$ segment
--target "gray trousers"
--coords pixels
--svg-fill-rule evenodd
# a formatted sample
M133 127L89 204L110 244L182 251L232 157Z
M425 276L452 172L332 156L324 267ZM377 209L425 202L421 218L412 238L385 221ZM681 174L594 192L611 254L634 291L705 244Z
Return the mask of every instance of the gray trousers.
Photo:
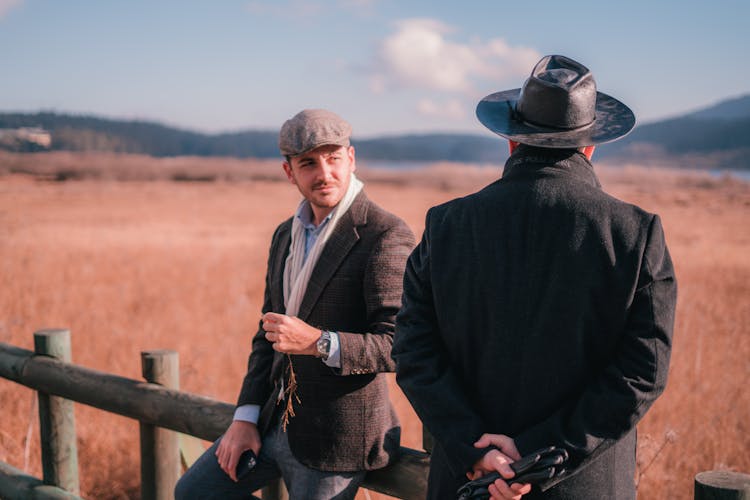
M263 438L263 442L256 467L240 481L235 483L219 466L215 453L221 438L214 443L185 473L178 482L175 489L175 500L196 499L252 499L252 493L267 485L272 481L282 477L289 493L290 500L340 500L353 499L365 475L365 471L347 473L335 472L325 472L310 468L297 461L290 450L286 433L277 426Z

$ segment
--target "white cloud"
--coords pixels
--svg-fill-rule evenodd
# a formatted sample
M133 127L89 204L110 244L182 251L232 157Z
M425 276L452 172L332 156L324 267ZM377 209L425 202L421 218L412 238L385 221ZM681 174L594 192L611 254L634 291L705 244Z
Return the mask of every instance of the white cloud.
M444 36L451 31L449 27L437 21L426 19L412 19L399 22L397 32L383 40L380 49L380 56L387 79L398 85L428 88L451 91L463 91L469 88L469 74L481 64L478 58L469 47L447 41Z
M4 18L8 13L12 9L22 4L24 0L0 0L0 19Z
M498 38L491 40L483 46L480 46L478 50L482 59L490 63L483 67L481 72L490 78L495 81L506 81L512 78L529 76L534 65L541 59L542 55L534 49L527 47L512 47L503 39Z
M417 112L422 115L431 117L446 118L454 120L462 120L466 118L466 105L457 99L453 99L440 103L428 98L423 98L418 101L416 107Z
M396 31L380 42L378 57L379 65L372 79L379 81L376 87L382 89L388 87L407 87L465 94L472 94L479 80L489 80L496 83L518 80L527 77L533 66L541 56L537 51L531 48L511 45L500 37L486 41L476 40L466 43L451 40L455 28L434 19L407 19L398 22Z

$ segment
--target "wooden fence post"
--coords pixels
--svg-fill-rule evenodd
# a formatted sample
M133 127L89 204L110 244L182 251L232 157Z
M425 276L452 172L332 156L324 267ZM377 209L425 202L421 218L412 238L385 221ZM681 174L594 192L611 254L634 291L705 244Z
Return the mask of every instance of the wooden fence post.
M180 475L179 440L176 432L148 424L140 423L141 458L141 497L145 500L167 500L172 499L175 485ZM147 382L158 384L171 389L179 390L179 363L178 352L171 350L155 350L141 352L142 368L142 374Z
M40 424L40 433L43 473L43 480L45 484L57 486L76 495L80 494L74 410L74 401L38 392ZM44 329L34 333L35 354L49 356L70 364L72 358L71 351L70 331L66 329Z
M285 485L282 479L277 479L268 484L266 487L262 489L262 500L288 500L289 496Z
M706 471L696 475L694 480L695 488L694 500L750 500L750 475L742 473L727 471Z

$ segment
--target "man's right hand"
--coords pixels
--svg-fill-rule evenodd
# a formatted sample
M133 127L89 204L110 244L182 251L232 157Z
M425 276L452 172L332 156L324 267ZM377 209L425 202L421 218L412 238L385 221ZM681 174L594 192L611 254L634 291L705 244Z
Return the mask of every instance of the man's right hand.
M520 459L521 457L512 438L504 435L494 434L483 434L474 445L477 448L485 448L493 445L499 449L493 449L488 452L473 465L472 472L466 475L472 480L477 479L490 472L497 471L505 480L510 479L516 474L510 467L510 463ZM515 483L509 486L503 479L498 479L487 488L492 500L520 500L522 496L530 492L532 486L528 484Z
M260 435L256 424L250 422L238 420L234 420L223 436L215 453L221 468L233 481L237 482L236 471L240 456L248 449L252 449L256 456L259 456L261 445Z

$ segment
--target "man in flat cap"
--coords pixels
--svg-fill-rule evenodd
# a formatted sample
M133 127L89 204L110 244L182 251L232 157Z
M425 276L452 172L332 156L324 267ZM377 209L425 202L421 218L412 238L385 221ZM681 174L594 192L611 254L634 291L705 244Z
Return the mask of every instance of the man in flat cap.
M408 260L393 349L398 382L436 442L431 459L428 498L452 498L462 483L496 470L502 477L488 487L491 498L634 499L636 425L666 386L676 299L675 275L659 217L604 193L589 161L595 145L622 137L634 127L635 116L623 103L597 91L592 74L581 64L562 56L546 56L536 66L522 88L492 94L478 103L477 116L486 127L509 140L511 152L501 179L478 192L428 210L423 238ZM514 474L508 464L551 445L567 452L566 471L553 470L554 478L507 486Z
M188 470L176 487L176 498L249 498L252 492L282 476L292 499L353 499L366 471L386 466L396 455L400 444L400 426L389 400L384 372L395 371L391 350L396 314L400 305L404 264L415 243L413 234L404 222L369 200L355 174L355 150L350 144L351 125L327 110L304 110L283 124L279 140L285 174L304 197L294 215L277 227L271 242L262 319L256 333L232 424L221 438ZM237 467L247 467L247 449L258 458L253 471L238 478Z

